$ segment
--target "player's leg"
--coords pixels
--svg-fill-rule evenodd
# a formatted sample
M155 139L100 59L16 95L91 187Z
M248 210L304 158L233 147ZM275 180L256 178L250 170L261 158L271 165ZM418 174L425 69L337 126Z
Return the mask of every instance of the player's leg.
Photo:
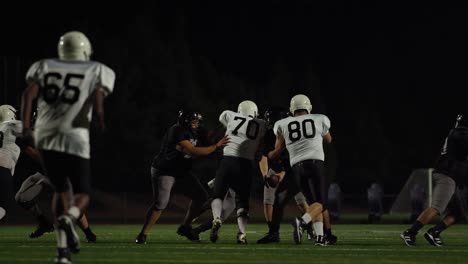
M141 230L136 239L136 244L145 244L147 235L151 229L154 224L158 221L163 211L166 207L169 201L170 193L175 182L175 177L169 176L159 175L156 169L152 168L151 167L153 194L153 203L148 209L145 217L145 221Z
M324 232L325 242L327 245L336 245L337 243L337 238L336 236L332 234L331 222L330 215L328 209L326 209L323 213L324 228Z
M449 203L447 206L447 214L441 221L431 228L424 234L424 238L432 245L437 246L443 246L444 244L441 237L441 233L445 230L450 226L465 219L465 210L463 202L464 197L461 190L457 188Z
M416 236L420 229L425 225L431 221L434 217L438 215L445 210L455 191L456 186L454 181L449 177L445 175L438 173L433 173L433 195L432 200L431 207L425 209L420 215L410 228L401 233L400 236L403 240L407 246L415 246L416 240Z
M212 213L213 217L213 222L210 234L210 238L211 242L215 243L219 237L218 232L221 227L222 223L222 219L221 217L223 205L223 200L229 187L228 188L229 173L232 168L233 158L229 157L224 157L221 161L215 177L213 193L213 200L211 204Z
M87 219L86 214L82 214L82 215L77 224L84 233L88 242L91 243L95 243L97 239L96 235L93 233L90 227Z
M204 212L204 207L205 203L209 200L209 196L207 191L196 176L189 174L182 181L184 192L191 199L189 207L186 214L182 225L180 225L177 231L178 234L186 237L192 241L199 242L200 238L198 233L193 231L192 226L192 222Z
M237 235L237 244L247 244L246 232L249 215L249 203L251 186L251 182L253 171L252 162L248 160L242 159L237 159L239 166L236 166L236 171L234 171L234 175L238 175L236 181L232 183L232 189L236 192L236 196L237 220L239 231Z
M10 169L0 166L0 220L2 220L9 212L9 210L11 206L14 202L13 197L13 177L12 177Z
M18 204L23 208L27 210L37 219L38 223L37 228L28 236L31 238L36 238L41 236L45 233L53 232L54 228L52 223L44 214L36 200L40 193L44 191L48 191L53 192L53 188L48 178L42 174L38 172L28 177L22 184L20 188L15 195L15 199Z

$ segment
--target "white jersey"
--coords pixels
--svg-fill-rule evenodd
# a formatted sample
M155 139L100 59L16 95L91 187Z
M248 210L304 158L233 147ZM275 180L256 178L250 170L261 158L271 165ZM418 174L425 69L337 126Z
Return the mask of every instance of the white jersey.
M275 135L280 135L284 138L286 147L289 153L291 166L301 161L314 159L315 160L320 160L324 161L323 138L329 131L330 125L330 121L327 116L319 114L308 114L294 117L290 117L277 121L274 126L274 131Z
M220 115L219 120L227 129L226 134L230 137L230 142L224 148L223 152L224 156L230 156L243 158L253 160L255 156L260 140L265 134L267 130L265 121L260 119L250 117L246 117L238 113L227 110Z
M16 143L16 137L21 135L22 131L22 122L18 120L11 121L7 121L0 123L0 166L5 168L10 169L12 176L14 173L15 167L19 157L20 153L20 149Z
M37 82L41 87L40 95L38 101L38 113L35 128L35 133L36 147L40 149L62 152L90 159L89 128L92 114L93 100L92 96L97 88L102 88L105 94L111 93L114 87L115 75L111 69L101 63L92 61L64 61L56 59L46 59L34 63L27 72L26 78L28 82Z

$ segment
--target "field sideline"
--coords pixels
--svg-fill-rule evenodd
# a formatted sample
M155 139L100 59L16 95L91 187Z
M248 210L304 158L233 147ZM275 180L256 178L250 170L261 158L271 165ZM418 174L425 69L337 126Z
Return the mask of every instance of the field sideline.
M310 241L305 240L302 245L295 245L292 239L292 227L288 224L282 225L281 243L262 245L254 244L266 231L266 224L253 224L248 226L248 245L235 244L236 226L231 224L223 226L218 243L212 244L208 238L208 232L202 235L202 243L193 243L175 233L177 225L160 225L154 227L148 238L148 245L135 245L134 240L141 225L92 225L93 231L98 235L98 242L94 244L82 243L81 253L72 256L73 263L247 263L360 263L425 263L466 263L468 256L468 225L457 225L442 234L446 247L438 248L428 245L421 234L417 238L418 247L411 248L404 246L399 234L408 225L335 225L333 231L338 237L338 245L325 247L314 246ZM0 263L53 263L55 234L51 233L37 239L29 239L28 234L33 230L33 226L5 226L0 226ZM80 238L84 237L83 233L79 230Z

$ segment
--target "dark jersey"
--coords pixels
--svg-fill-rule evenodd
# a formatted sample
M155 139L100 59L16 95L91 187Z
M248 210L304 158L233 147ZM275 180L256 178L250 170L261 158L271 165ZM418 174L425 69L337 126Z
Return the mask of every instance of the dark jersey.
M290 168L289 161L289 156L287 152L288 151L283 151L282 153L277 159L273 160L268 160L268 164L269 168L270 168L277 172L284 171ZM263 154L264 156L268 156L268 152L269 152L275 148L276 136L271 128L266 133L264 137Z
M170 174L177 174L187 172L191 167L192 157L178 150L177 149L177 144L184 140L188 140L195 146L197 145L198 137L189 129L183 128L179 124L175 124L169 128L163 138L161 148L159 152L153 161L152 166L157 169L160 173L172 176L179 176Z
M455 180L459 184L466 183L468 179L468 128L464 127L458 127L451 130L446 138L444 146L438 159L436 163L434 171L447 175Z

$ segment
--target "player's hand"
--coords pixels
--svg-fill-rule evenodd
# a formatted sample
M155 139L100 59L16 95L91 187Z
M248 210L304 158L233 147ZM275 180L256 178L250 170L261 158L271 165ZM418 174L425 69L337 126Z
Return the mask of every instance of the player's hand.
M216 143L216 148L218 149L225 146L226 145L230 142L230 139L226 134L223 138Z

